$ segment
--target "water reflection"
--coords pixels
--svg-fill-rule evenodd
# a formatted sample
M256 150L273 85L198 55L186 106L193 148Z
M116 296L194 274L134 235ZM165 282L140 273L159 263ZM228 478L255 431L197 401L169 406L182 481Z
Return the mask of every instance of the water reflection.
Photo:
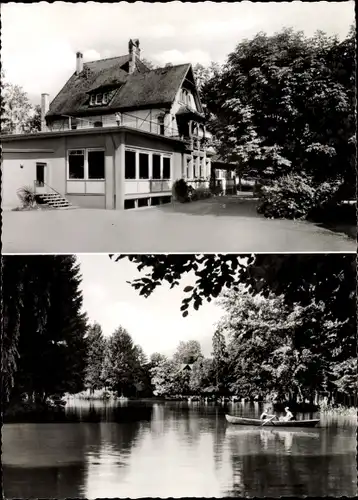
M5 494L7 498L54 497L58 498L73 497L85 498L112 497L190 497L311 495L352 496L356 494L355 426L339 427L335 426L303 430L288 430L231 426L226 423L224 415L229 409L220 406L179 403L131 404L111 405L82 403L66 408L69 423L34 424L6 424L3 428L3 464ZM230 406L230 413L255 417L261 408L248 405ZM81 423L71 423L75 417Z

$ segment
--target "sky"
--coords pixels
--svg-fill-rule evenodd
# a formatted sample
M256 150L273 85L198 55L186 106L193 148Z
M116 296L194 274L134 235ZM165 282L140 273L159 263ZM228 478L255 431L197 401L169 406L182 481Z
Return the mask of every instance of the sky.
M196 3L169 2L165 3L119 2L111 4L91 2L81 3L56 2L52 3L41 2L28 4L10 3L1 5L2 27L2 62L6 80L23 87L33 104L40 103L40 93L49 93L52 100L75 70L75 53L80 50L84 55L84 62L127 54L129 38L139 38L143 57L158 65L185 63L189 62L207 64L211 61L224 62L227 56L242 39L252 37L261 30L271 35L285 27L303 30L309 37L319 29L344 39L354 21L354 2L281 2L257 3L244 1L229 3L202 2Z
M136 265L125 259L115 262L111 260L107 254L88 255L82 254L77 256L83 278L82 287L84 301L83 308L87 313L91 323L97 321L101 326L105 336L111 335L117 327L121 326L125 328L132 337L135 343L140 345L148 356L154 352L159 352L169 356L173 354L180 341L197 340L201 343L203 355L210 356L212 348L212 336L217 322L224 313L221 308L213 303L206 303L197 311L192 309L187 317L183 318L180 311L181 301L186 295L183 289L188 285L195 283L195 277L192 273L183 278L179 286L169 290L169 285L165 284L160 287L147 299L141 296L126 282L145 275L138 271Z

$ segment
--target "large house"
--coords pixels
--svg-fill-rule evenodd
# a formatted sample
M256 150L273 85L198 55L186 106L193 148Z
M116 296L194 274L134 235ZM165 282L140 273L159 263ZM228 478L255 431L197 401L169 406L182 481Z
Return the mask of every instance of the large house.
M127 55L83 63L83 56L79 51L76 55L75 71L51 103L47 94L42 94L42 132L30 134L5 135L1 137L3 158L2 167L2 203L4 208L19 206L17 191L23 187L31 187L46 200L59 197L76 206L113 209L134 208L160 204L171 200L173 181L183 177L194 187L208 184L211 169L210 152L202 107L190 64L168 65L163 68L150 69L142 62L138 40L130 40Z

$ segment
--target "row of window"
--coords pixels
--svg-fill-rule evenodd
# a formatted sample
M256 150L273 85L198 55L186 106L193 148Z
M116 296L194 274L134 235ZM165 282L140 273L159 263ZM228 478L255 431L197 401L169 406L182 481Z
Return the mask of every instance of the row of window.
M115 90L111 91L98 93L96 94L92 94L90 97L90 104L91 106L100 105L107 105L112 99L115 93Z
M70 180L74 179L79 180L105 180L105 157L104 150L94 149L81 149L77 150L68 150L68 179Z
M171 180L171 157L162 154L152 153L138 152L130 150L125 150L125 179L132 180L141 179ZM96 149L79 149L77 150L68 150L68 180L105 180L105 155L104 150Z
M162 155L163 154L138 152L130 150L125 150L125 179L130 180L142 179L143 180L148 179L167 180L171 180L171 157Z
M186 169L186 178L201 178L206 177L211 174L210 173L209 169L210 163L209 161L205 161L204 158L199 157L197 156L193 156L193 160L192 158L187 158ZM192 176L191 173L191 167L192 169ZM198 157L199 159L199 165L198 162Z
M171 202L171 196L164 196L160 197L159 196L155 197L149 197L134 199L128 199L124 200L124 209L131 209L144 207L151 206L157 206L162 204L166 204Z

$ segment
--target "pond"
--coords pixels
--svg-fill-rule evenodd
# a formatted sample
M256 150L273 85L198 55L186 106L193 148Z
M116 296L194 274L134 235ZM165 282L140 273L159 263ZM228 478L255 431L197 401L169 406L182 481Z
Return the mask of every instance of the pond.
M342 417L330 422L323 422L320 428L296 430L232 426L225 421L225 413L255 418L260 414L261 406L252 404L207 405L195 403L153 402L111 404L77 402L66 407L68 422L54 423L11 423L3 425L3 473L5 497L10 498L52 498L80 497L91 499L102 497L157 497L290 496L355 496L357 492L356 451L356 422ZM306 419L317 415L305 415Z

